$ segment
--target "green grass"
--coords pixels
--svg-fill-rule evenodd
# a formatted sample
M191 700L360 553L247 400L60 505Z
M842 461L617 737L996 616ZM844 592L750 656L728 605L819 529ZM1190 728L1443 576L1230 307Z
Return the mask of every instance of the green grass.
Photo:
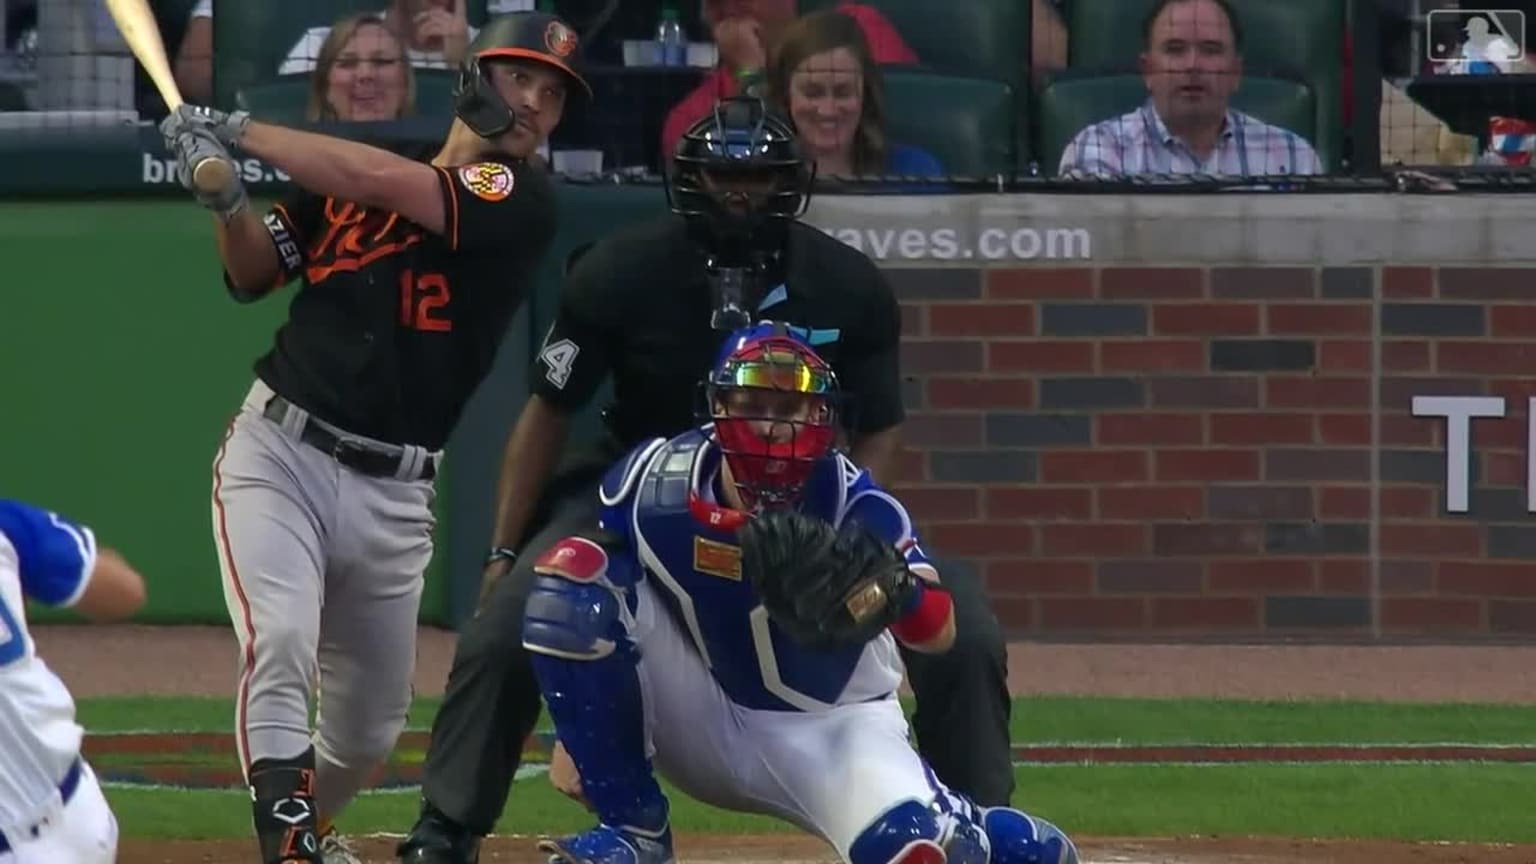
M1016 769L1019 786L1015 804L1054 820L1079 836L1164 836L1202 834L1536 843L1536 823L1529 816L1529 791L1536 786L1536 766L1492 764L1316 765L1039 766ZM249 833L249 798L238 791L199 791L111 788L107 791L126 836L194 839L245 837ZM542 777L517 782L497 833L524 835L579 830L591 824L588 814L556 793ZM417 800L414 790L365 794L344 814L339 826L348 833L405 832L415 819ZM675 827L687 833L756 833L794 830L772 819L728 813L673 795Z
M1035 765L1016 767L1019 806L1054 819L1079 835L1159 836L1197 834L1536 842L1536 823L1525 804L1536 785L1536 765L1480 763L1429 764ZM1403 743L1536 744L1536 706L1453 704L1440 705L1318 701L1288 702L1031 697L1015 701L1014 740L1020 743ZM249 829L248 797L238 791L112 787L108 792L127 836L197 839L247 836ZM81 699L80 720L93 731L128 730L229 731L234 711L228 699ZM589 815L554 792L543 777L519 780L498 833L529 834L577 830L588 825ZM364 795L343 817L342 827L351 833L402 832L415 820L416 790L395 790ZM676 824L681 831L706 833L790 831L767 818L727 813L674 796ZM427 730L439 703L423 698L412 709L410 727ZM230 754L204 753L189 758L208 764L232 762ZM419 761L423 754L403 749L395 754L396 763Z
M1536 705L1428 704L1328 701L1161 700L1060 697L1026 697L1014 701L1011 738L1017 743L1118 743L1137 744L1188 743L1239 744L1264 743L1404 743L1536 744ZM232 700L208 698L134 698L82 699L78 705L81 723L93 732L165 730L192 732L229 732L234 716ZM413 729L428 730L440 700L419 698L413 706L407 725Z

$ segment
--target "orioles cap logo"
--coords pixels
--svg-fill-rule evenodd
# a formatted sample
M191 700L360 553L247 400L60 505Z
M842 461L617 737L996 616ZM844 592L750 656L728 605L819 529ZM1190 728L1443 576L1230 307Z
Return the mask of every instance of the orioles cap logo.
M579 40L577 34L561 21L556 20L549 23L545 32L545 43L550 53L557 57L564 58L569 56L575 52Z

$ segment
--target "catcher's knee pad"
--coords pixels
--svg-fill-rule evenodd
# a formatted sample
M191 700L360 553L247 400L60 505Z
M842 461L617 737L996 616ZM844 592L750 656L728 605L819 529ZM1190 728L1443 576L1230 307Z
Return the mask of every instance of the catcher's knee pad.
M572 537L558 542L543 554L535 566L536 577L527 601L523 624L523 645L527 650L563 659L598 660L611 654L622 635L621 613L623 600L604 579L608 562L606 552L597 544L584 538Z
M916 801L906 801L886 810L859 834L850 846L849 857L851 864L946 864L946 854L941 842L944 833L937 816L931 808Z
M1079 864L1078 854L1074 844L1061 830L1051 823L1031 816L1012 808L997 807L981 810L982 825L992 848L991 864Z

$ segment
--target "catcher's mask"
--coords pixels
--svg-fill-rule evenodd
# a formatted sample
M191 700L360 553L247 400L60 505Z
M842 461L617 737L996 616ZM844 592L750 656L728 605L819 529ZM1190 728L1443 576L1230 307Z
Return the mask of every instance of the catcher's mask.
M519 60L544 64L563 72L569 83L571 95L582 94L591 99L592 89L580 72L580 40L576 31L558 16L540 12L517 12L496 16L481 29L467 50L452 92L455 115L481 138L494 139L511 129L516 119L514 107L508 105L492 82L489 64L499 61Z
M706 387L715 436L742 502L751 513L796 505L815 463L830 453L837 437L836 414L837 380L831 368L794 330L781 323L764 323L737 331L727 342Z
M718 101L712 113L690 127L675 148L666 187L670 208L687 222L692 236L714 268L749 268L781 254L785 244L789 223L802 216L809 202L814 169L802 154L793 128L783 119L769 112L760 98L738 97Z

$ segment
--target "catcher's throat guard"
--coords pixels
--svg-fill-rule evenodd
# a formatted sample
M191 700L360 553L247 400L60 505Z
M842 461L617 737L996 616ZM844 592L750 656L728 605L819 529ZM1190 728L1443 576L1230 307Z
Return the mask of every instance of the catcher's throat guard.
M829 455L836 441L836 378L830 367L787 324L767 323L739 331L728 341L706 389L717 442L729 470L730 479L747 510L754 511L792 506L799 501L805 484L818 461Z

